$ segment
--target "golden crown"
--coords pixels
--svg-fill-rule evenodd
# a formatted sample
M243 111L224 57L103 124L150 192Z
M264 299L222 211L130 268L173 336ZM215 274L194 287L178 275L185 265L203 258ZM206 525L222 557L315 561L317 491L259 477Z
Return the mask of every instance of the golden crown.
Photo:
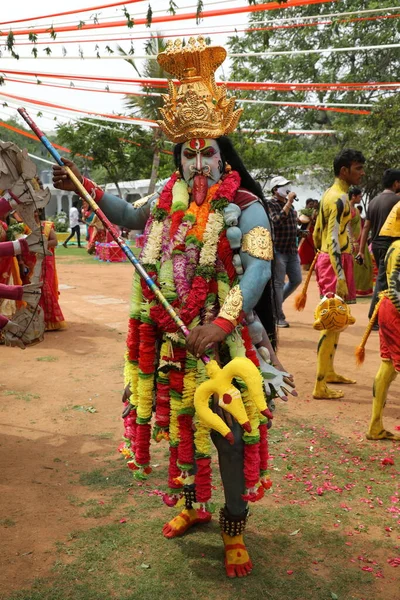
M207 138L215 138L233 132L237 125L243 109L234 110L235 98L226 99L226 89L225 85L217 86L215 82L215 71L222 64L226 57L226 51L223 47L213 46L208 46L202 37L188 39L188 44L184 47L181 40L169 41L164 52L160 53L157 58L158 62L163 69L181 81L177 90L172 81L168 82L169 94L163 94L164 106L160 110L163 120L157 121L165 134L173 143L179 143L196 137Z

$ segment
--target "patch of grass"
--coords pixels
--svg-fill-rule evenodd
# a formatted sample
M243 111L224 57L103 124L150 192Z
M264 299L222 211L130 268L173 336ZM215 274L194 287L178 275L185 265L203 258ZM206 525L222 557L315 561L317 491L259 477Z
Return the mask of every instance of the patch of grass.
M51 576L34 583L31 589L13 594L8 600L150 600L157 598L165 600L208 600L213 597L223 600L369 600L376 598L398 600L397 572L386 563L389 557L398 556L399 514L399 484L395 465L382 465L382 458L389 453L400 461L400 445L379 445L333 435L325 425L316 420L312 426L286 417L284 427L275 427L270 431L271 474L274 484L264 499L253 507L246 534L247 543L255 566L252 575L247 579L231 580L225 578L222 547L216 515L210 524L192 529L185 537L167 540L160 533L163 523L177 513L164 506L150 491L166 481L165 446L154 448L152 463L163 461L163 465L155 469L150 480L141 484L133 481L131 472L120 463L115 470L115 463L80 475L80 484L96 489L107 489L107 498L102 505L94 499L83 502L72 496L71 500L90 518L106 518L107 522L98 527L71 533L67 542L58 545L58 556ZM216 465L214 465L215 502L223 502ZM393 531L389 537L385 529L389 524Z
M73 407L72 405L72 410L80 411L83 412L92 413L92 414L97 412L97 409L93 406L75 405Z
M99 489L116 488L114 487L126 488L132 484L132 475L130 471L121 464L120 464L118 469L108 472L101 469L96 469L96 470L81 474L79 480L81 484Z
M100 432L102 433L94 434L91 437L102 440L108 439L112 439L114 438L114 434L110 432Z
M47 356L37 357L36 360L42 362L53 362L58 361L58 357L53 356L49 355Z
M14 396L16 400L22 400L26 402L29 402L33 399L40 399L40 395L38 394L26 393L13 390L5 390L2 395L9 396Z
M16 523L14 520L7 518L3 518L5 519L0 519L0 526L8 528L8 527L12 527L16 525Z

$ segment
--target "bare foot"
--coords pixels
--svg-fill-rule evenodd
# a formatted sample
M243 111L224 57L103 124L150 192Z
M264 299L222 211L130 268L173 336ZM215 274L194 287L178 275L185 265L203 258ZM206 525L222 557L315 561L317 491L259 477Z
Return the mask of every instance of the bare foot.
M334 372L328 375L327 374L326 382L329 383L333 383L352 384L356 384L356 380L350 379L338 374Z
M318 399L338 399L343 397L344 393L340 390L334 390L330 389L325 385L316 385L313 391L313 398Z
M226 573L229 578L244 577L251 573L253 566L246 548L244 544L243 535L238 535L232 537L222 532L222 536L225 548L224 547L225 557L225 565Z
M376 433L372 432L368 432L366 436L367 440L380 440L387 439L391 440L398 441L400 440L400 435L398 435L386 430L381 430L380 432Z
M200 511L196 509L187 509L185 508L174 518L163 526L163 535L167 538L172 538L183 535L189 528L196 524L204 523L208 523L212 517L211 513L204 511Z

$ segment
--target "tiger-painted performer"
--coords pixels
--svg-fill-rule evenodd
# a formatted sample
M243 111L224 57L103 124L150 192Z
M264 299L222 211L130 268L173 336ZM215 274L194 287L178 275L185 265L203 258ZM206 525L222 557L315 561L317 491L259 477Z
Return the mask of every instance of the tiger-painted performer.
M321 298L330 292L336 294L350 304L356 302L356 293L353 272L353 261L352 250L348 227L351 220L351 213L348 195L348 190L351 185L358 186L364 174L364 167L365 159L362 153L348 148L336 156L333 163L335 178L334 184L327 190L322 198L313 236L315 246L318 251L315 269ZM332 399L342 398L344 394L341 390L333 390L328 387L328 383L351 384L356 382L335 372L334 365L335 354L339 340L340 332L333 330L322 330L318 346L317 367L317 377L313 392L313 398Z
M385 429L383 422L383 412L386 404L388 392L391 384L396 378L400 368L400 239L396 239L390 246L385 257L385 261L388 289L381 293L379 301L376 306L360 345L355 352L358 364L362 363L364 359L364 348L375 321L379 319L379 331L381 363L374 380L372 410L371 418L366 436L368 440L379 440L383 439L400 440L400 435L394 433ZM395 238L400 238L400 201L393 208L379 234L379 235Z
M155 398L153 437L156 441L167 439L170 445L168 484L170 491L163 496L168 505L183 504L180 513L163 527L163 535L168 538L178 537L194 525L208 523L212 517L208 503L211 497L211 438L217 449L226 503L220 514L226 572L229 577L244 577L252 571L252 565L243 537L248 511L248 502L259 499L270 483L266 475L267 459L267 420L257 411L247 388L237 381L249 420L242 426L225 418L231 429L225 437L206 428L194 406L194 393L205 378L205 368L199 358L205 351L223 366L236 356L250 358L263 372L270 371L275 392L284 396L290 388L286 375L265 362L267 338L254 310L271 275L272 246L269 220L261 202L262 192L245 168L226 134L234 130L242 111L234 109L234 99L226 99L226 89L215 84L214 73L227 56L222 47L208 47L202 38L191 38L185 48L179 39L157 57L161 66L181 82L177 90L171 80L159 124L169 139L175 143L174 157L177 170L163 188L159 196L144 202L139 201L135 207L102 191L92 182L83 178L71 161L65 161L115 224L128 229L144 229L144 242L140 260L190 330L186 340L170 316L135 274L127 344L126 369L128 388L125 404L125 443L122 451L136 479L145 479L150 471L150 447L152 407ZM54 167L53 181L56 188L73 189L62 167ZM237 388L223 397L227 410L241 399Z

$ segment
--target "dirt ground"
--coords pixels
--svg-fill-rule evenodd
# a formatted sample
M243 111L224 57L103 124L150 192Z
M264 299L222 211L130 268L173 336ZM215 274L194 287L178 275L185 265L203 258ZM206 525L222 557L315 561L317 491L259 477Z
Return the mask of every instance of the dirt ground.
M58 258L58 270L61 287L61 304L68 326L66 331L46 333L44 342L25 351L15 348L0 347L0 467L1 471L0 504L1 537L0 546L0 592L4 594L29 586L34 578L47 575L55 559L54 550L56 542L64 541L70 531L91 527L91 518L78 518L69 499L78 493L81 499L89 494L86 487L77 485L78 473L101 467L104 457L110 457L115 450L121 435L121 392L123 387L122 368L132 270L129 264L103 264L96 262L75 262L66 256ZM365 364L357 373L353 356L354 347L359 343L367 321L368 302L364 301L351 308L357 323L342 334L336 362L338 372L358 378L357 385L347 386L345 398L339 401L313 400L311 395L315 373L315 361L318 333L311 328L313 310L318 298L314 278L310 287L307 307L303 313L296 313L292 307L292 299L287 300L285 311L291 327L280 331L280 359L295 376L299 397L290 401L290 410L311 422L315 416L325 416L334 432L357 440L363 438L370 415L372 382L379 363L378 333L371 333ZM385 423L389 429L400 423L400 408L399 381L391 386L389 402L385 412Z

